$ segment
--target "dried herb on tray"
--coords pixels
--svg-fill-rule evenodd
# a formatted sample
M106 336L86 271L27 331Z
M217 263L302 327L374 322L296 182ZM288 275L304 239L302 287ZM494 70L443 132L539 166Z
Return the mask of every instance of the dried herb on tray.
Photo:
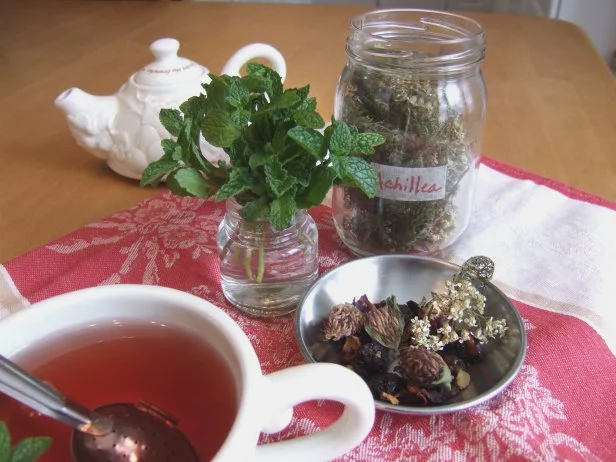
M338 353L335 358L320 358L318 352L314 352L317 360L332 360L351 368L367 382L375 399L396 405L425 406L442 404L452 400L472 382L468 364L482 360L482 345L492 339L501 339L507 331L506 321L484 315L485 298L472 282L485 282L492 277L494 265L487 257L472 257L445 285L445 290L417 302L398 303L394 295L374 304L365 294L349 303L335 304L322 327L323 340L334 344Z

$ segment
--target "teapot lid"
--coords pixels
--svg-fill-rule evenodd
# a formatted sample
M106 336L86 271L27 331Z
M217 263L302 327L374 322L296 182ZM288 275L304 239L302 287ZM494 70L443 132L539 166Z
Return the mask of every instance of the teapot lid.
M198 80L202 78L207 71L204 67L191 60L178 56L178 52L180 45L178 40L170 38L163 38L155 41L150 45L150 51L155 55L155 61L144 67L134 75L134 81L138 84L152 86L163 86Z

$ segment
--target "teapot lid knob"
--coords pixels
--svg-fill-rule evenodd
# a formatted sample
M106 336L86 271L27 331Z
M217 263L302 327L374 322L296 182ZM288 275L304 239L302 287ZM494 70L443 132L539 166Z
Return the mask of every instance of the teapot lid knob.
M155 56L157 61L161 61L169 58L173 58L177 57L180 45L179 41L175 39L171 38L163 38L155 41L150 45L150 50Z
M134 82L140 85L151 87L167 87L171 85L178 85L193 81L198 82L202 80L207 73L207 69L200 65L188 59L178 56L180 45L179 41L173 38L160 38L151 43L150 50L154 54L155 60L143 68L133 76Z

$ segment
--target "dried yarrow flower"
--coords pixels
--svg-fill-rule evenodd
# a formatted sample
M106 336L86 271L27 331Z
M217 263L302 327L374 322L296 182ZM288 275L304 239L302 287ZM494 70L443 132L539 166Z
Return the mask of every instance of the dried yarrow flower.
M326 340L339 340L344 337L355 335L363 328L367 317L357 307L350 303L342 303L334 306L331 311L327 320L323 328L323 334Z

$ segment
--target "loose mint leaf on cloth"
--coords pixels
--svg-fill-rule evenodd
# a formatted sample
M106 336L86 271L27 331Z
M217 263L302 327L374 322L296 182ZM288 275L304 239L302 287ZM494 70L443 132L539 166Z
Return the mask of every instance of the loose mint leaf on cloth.
M13 448L10 460L10 462L34 462L46 452L51 445L52 439L48 437L29 437L21 441Z
M296 126L288 131L288 136L312 155L319 160L323 157L323 148L324 138L322 134L314 129L300 126Z
M10 434L6 425L4 422L0 422L0 462L9 462L11 453L11 439Z
M180 132L182 124L183 119L182 115L179 110L175 109L161 109L159 115L159 119L164 128L173 136L178 136Z
M378 180L374 173L373 167L363 159L358 157L350 156L346 161L345 172L346 170L346 176L350 181L353 184L361 189L365 193L367 197L372 198L375 196L378 191Z
M167 181L168 186L173 193L180 196L191 196L205 198L209 197L212 193L212 188L204 178L200 171L194 168L183 168L185 169L176 170L169 174Z
M297 209L295 201L290 195L287 195L273 200L270 210L270 222L273 229L278 231L285 229L289 224Z
M232 119L229 113L219 109L214 109L205 114L201 127L204 138L213 145L219 147L229 147L240 134L240 130Z

